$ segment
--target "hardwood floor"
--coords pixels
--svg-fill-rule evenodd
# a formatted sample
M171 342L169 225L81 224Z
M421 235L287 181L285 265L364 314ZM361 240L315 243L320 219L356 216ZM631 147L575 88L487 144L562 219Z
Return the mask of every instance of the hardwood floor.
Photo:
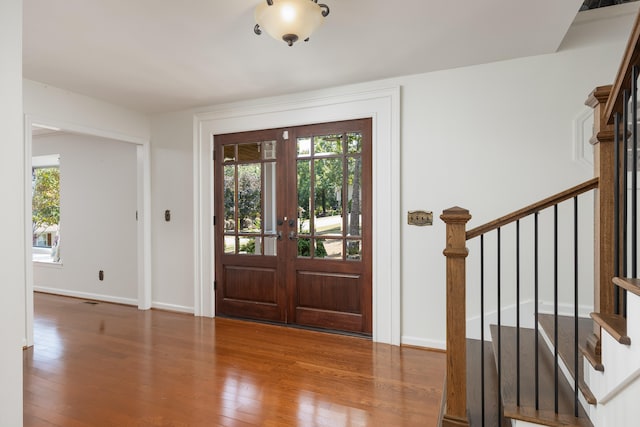
M220 318L211 319L154 310L141 312L135 308L106 303L90 304L82 300L43 294L35 294L35 346L24 351L24 426L291 426L436 426L440 408L445 369L445 354L418 349L377 344L365 339Z

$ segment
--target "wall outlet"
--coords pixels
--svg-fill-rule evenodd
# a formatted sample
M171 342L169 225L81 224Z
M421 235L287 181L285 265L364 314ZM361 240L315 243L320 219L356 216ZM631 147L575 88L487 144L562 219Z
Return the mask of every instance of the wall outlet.
M430 211L426 211L419 210L415 211L408 211L408 225L425 226L431 226L433 223L433 213Z

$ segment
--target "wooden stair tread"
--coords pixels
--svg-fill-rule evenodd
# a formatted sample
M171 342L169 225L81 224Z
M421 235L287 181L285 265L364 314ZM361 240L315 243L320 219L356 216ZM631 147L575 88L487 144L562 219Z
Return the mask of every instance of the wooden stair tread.
M613 283L636 295L640 296L640 279L616 277L615 277L613 279Z
M520 328L520 406L517 405L517 391L516 366L517 362L516 341L516 328L505 326L501 326L502 398L506 417L555 427L570 426L593 427L581 405L578 404L578 418L574 417L574 391L563 374L559 370L558 381L558 414L554 414L554 359L542 336L538 334L538 348L535 347L535 331L531 329ZM539 358L539 410L535 411L535 358L536 350ZM497 356L498 348L497 337L498 329L497 325L491 325L493 352Z
M580 350L584 357L591 365L596 371L604 372L605 368L601 360L601 355L596 354L591 350L589 346L585 345L586 346L580 346Z
M574 360L575 328L574 317L566 316L558 316L558 332L559 344L558 351L559 355L574 381L576 377ZM597 401L593 393L584 381L583 364L583 353L578 350L578 387L589 404L596 404ZM585 345L589 336L593 330L593 320L589 318L578 318L578 344L579 348ZM539 314L538 319L540 325L553 345L555 345L554 338L554 316L549 314Z
M610 335L620 343L626 345L630 345L631 341L630 338L626 334L626 319L620 315L597 313L591 313L591 316L597 324L607 331Z
M553 427L559 426L566 427L582 427L586 424L576 423L576 419L571 415L556 414L552 411L536 411L535 408L511 406L504 408L505 416L509 418L540 424ZM590 421L588 425L592 426Z
M498 394L497 379L497 374L491 342L484 341L484 363L481 365L481 340L467 339L467 406L469 414L469 421L471 426L482 426L482 407L481 392L482 388L481 373L482 366L484 368L485 376L485 426L499 426L501 418L502 427L510 427L509 421L499 415L497 398Z

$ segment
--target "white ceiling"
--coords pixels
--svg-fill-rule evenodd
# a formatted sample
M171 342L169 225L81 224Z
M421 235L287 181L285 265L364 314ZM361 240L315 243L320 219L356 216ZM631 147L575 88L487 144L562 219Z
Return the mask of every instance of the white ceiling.
M557 49L581 5L583 0L322 0L332 9L324 24L307 43L300 42L291 47L264 34L260 36L253 34L253 12L259 0L24 0L23 77L149 113L171 111L192 107L302 91L553 52Z

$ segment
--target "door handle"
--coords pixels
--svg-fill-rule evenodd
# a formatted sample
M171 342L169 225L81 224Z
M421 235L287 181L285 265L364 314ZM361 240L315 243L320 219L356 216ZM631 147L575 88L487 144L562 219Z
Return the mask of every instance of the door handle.
M282 240L282 231L278 230L277 233L277 239L278 241Z
M294 231L290 231L288 236L289 240L297 240L297 233Z

